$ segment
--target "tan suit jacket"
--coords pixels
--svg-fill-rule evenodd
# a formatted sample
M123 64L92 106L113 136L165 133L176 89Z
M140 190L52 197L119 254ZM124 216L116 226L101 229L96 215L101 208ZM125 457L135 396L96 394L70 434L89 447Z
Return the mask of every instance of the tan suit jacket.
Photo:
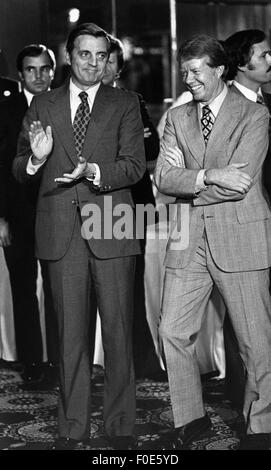
M169 239L165 263L168 267L183 268L189 264L198 246L205 227L207 238L214 261L221 270L228 272L246 271L267 268L271 263L271 213L269 205L264 196L262 184L262 167L268 148L268 133L269 115L266 108L250 101L229 90L216 118L207 146L205 146L198 115L197 104L193 101L173 109L169 111L154 176L155 183L160 192L177 197L177 203L187 204L189 208L189 244L182 249L177 249L176 240ZM208 185L207 189L195 195L196 178L200 169L222 168L231 163L244 163L249 162L243 170L253 176L253 185L247 194L243 195L235 191L224 189L215 185ZM186 168L175 167L165 161L166 149L177 145L183 151ZM182 221L178 215L177 222L180 228Z

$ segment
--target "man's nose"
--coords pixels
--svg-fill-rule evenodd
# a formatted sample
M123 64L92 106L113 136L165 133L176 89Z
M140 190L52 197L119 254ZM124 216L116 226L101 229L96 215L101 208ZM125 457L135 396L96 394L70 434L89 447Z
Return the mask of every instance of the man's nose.
M93 66L95 67L97 64L97 60L96 56L90 56L88 60L88 63Z
M35 71L35 77L36 79L40 79L41 75L41 71L40 68L36 68Z

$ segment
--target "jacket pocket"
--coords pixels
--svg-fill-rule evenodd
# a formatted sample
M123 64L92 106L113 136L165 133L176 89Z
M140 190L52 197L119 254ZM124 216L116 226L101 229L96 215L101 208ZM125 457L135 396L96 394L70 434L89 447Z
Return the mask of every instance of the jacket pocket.
M265 203L261 204L257 203L257 204L244 205L240 205L236 207L237 217L239 223L242 224L269 219L271 216L271 212L267 204Z

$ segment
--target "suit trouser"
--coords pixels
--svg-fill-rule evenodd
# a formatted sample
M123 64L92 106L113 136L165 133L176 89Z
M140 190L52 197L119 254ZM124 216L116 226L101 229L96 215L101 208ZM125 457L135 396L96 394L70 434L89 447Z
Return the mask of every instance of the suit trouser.
M81 236L81 223L78 215L71 241L68 250L62 259L48 262L48 266L56 311L58 320L60 347L60 393L58 405L59 431L59 437L70 437L74 439L85 439L89 437L90 427L91 385L89 351L89 326L92 307L89 303L90 295L90 289L94 286L96 293L98 307L101 320L102 337L105 356L104 395L104 412L105 430L109 436L118 435L132 435L135 419L135 382L132 355L132 341L133 297L135 260L134 256L110 259L97 259L92 253L87 243ZM96 315L96 302L94 307Z
M175 427L182 426L193 420L201 417L205 414L202 396L201 382L197 360L195 353L195 340L200 329L205 308L214 283L216 284L224 301L232 322L239 346L240 354L245 366L247 375L243 413L246 421L248 433L271 432L271 309L269 291L269 269L255 271L230 273L221 271L213 261L206 238L202 237L202 242L189 265L182 269L166 268L162 306L162 319L160 327L160 333L162 337L168 372L171 398Z

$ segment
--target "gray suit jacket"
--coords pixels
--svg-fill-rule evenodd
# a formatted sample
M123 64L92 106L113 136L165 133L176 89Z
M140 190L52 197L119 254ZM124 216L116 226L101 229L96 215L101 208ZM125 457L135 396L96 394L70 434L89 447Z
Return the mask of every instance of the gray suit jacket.
M50 92L37 96L33 100L24 120L18 144L17 154L13 166L14 175L20 182L25 182L31 178L40 178L40 188L37 206L36 229L36 253L38 258L54 260L59 259L65 254L71 238L78 206L81 210L86 204L94 204L99 212L95 219L101 222L101 238L88 240L91 249L98 258L112 258L140 253L139 241L134 238L120 240L113 236L104 237L104 222L114 223L119 217L110 218L116 205L125 203L131 208L133 204L130 187L141 178L145 170L145 161L143 128L137 96L128 92L101 84L95 99L86 136L82 155L90 162L94 162L99 165L101 173L101 183L99 188L95 188L93 184L84 179L74 184L57 186L55 178L73 170L77 162L71 119L69 89L68 82L65 85ZM54 145L48 160L34 176L27 175L26 168L31 152L28 134L30 123L35 120L40 120L44 128L48 125L52 126ZM87 211L86 217L93 213Z
M215 262L222 271L232 272L261 269L269 267L271 263L271 214L269 205L264 196L262 184L262 167L268 147L268 129L269 117L267 109L229 90L219 112L206 147L202 134L196 105L193 101L169 111L154 177L155 182L160 192L177 197L177 203L187 204L189 208L189 244L178 250L178 245L170 236L168 244L165 264L170 267L183 268L190 262L198 246L205 228L211 252ZM212 185L198 195L194 194L198 171L203 168L221 168L231 163L243 163L248 161L248 166L243 169L253 177L253 185L247 194L243 195L237 192ZM166 149L177 145L183 151L185 163L185 168L174 167L165 161ZM182 222L178 214L176 223L180 227Z

